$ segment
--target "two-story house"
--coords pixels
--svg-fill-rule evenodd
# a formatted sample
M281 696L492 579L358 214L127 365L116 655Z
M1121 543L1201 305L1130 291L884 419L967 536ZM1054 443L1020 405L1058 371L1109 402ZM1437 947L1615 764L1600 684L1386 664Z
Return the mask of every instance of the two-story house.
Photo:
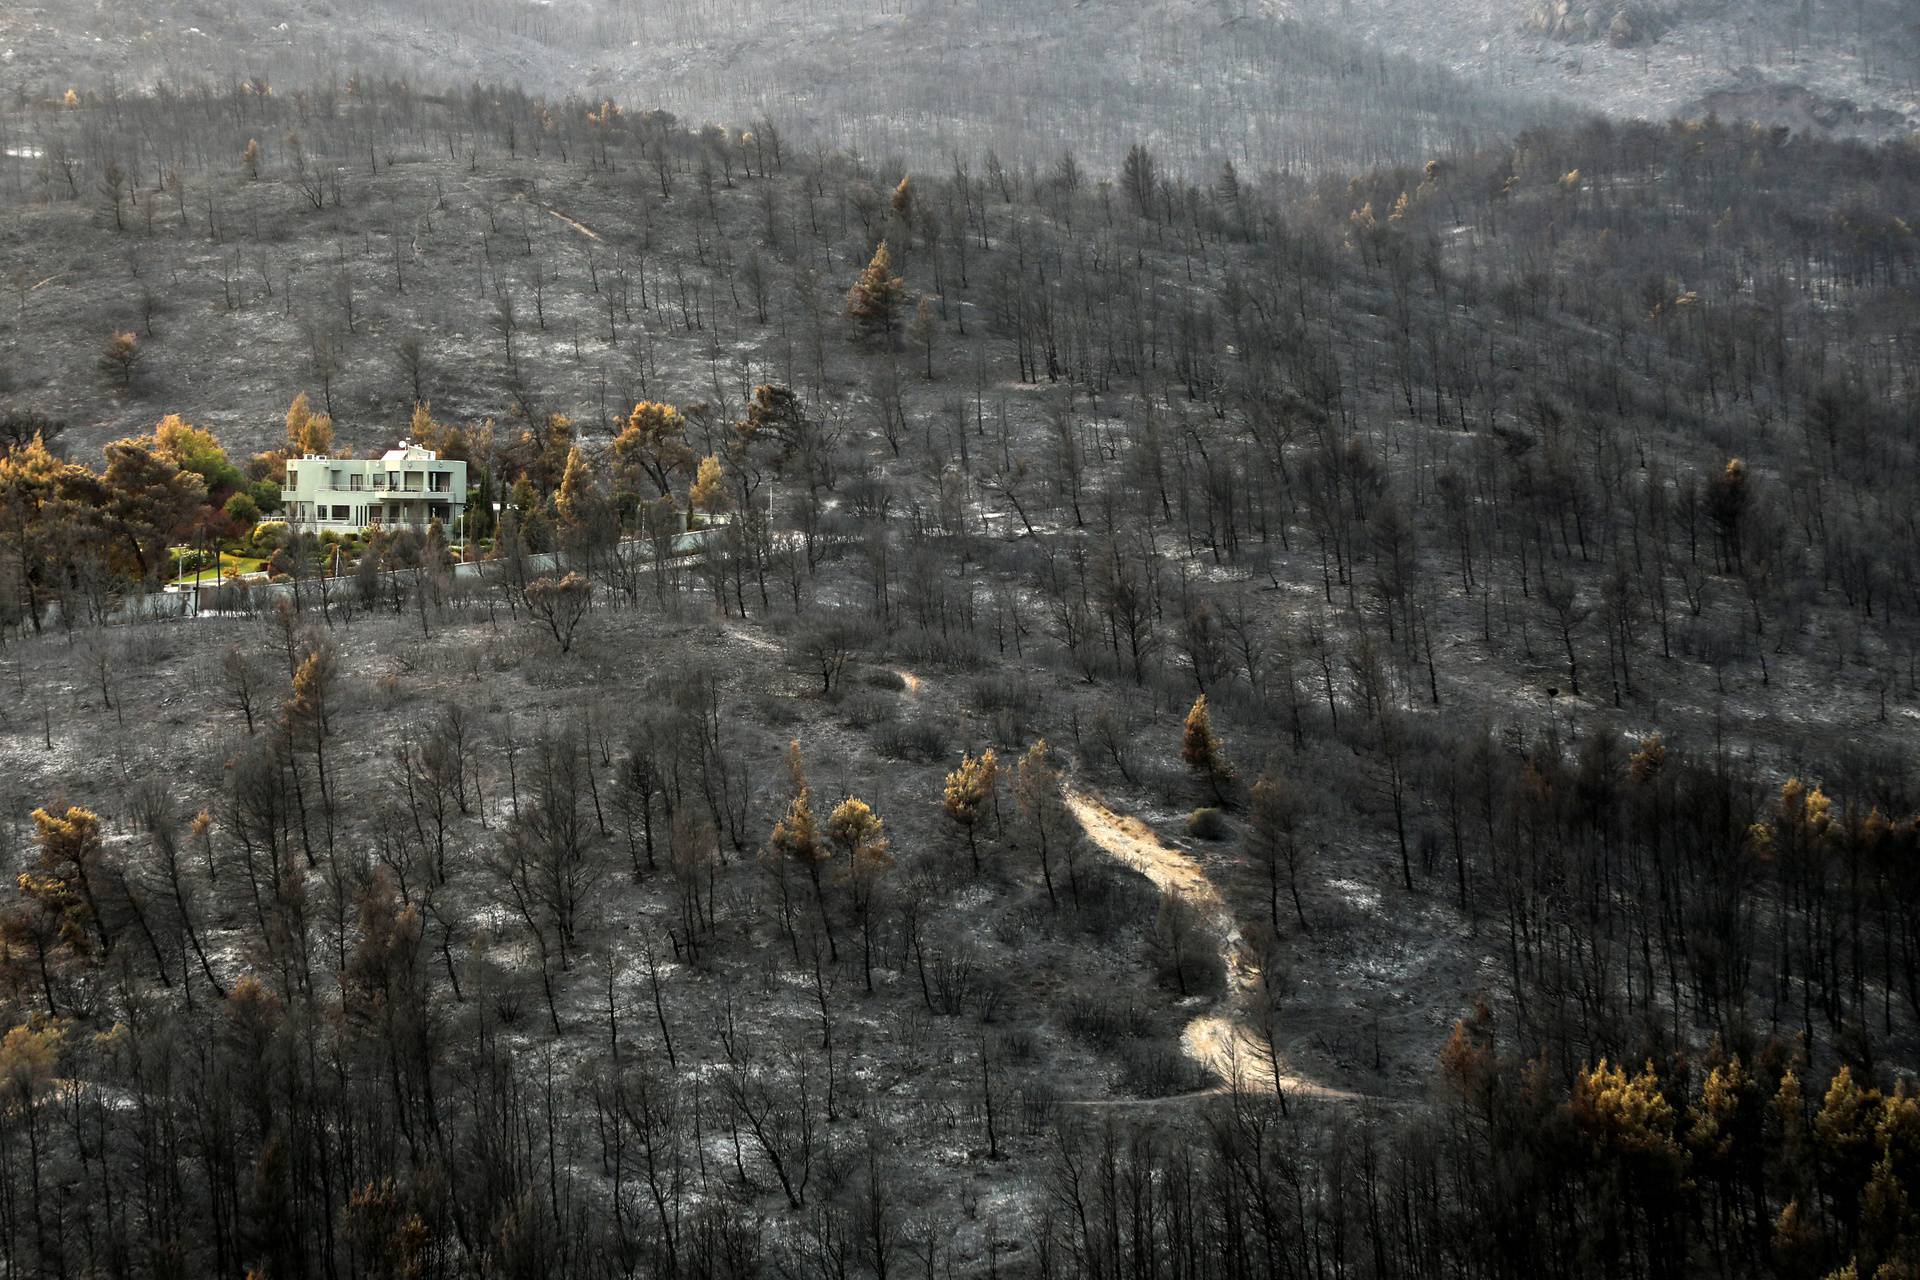
M434 451L404 441L376 460L311 456L287 460L282 499L285 517L291 526L310 532L347 532L376 527L409 527L422 531L437 517L450 532L466 501L466 462L440 459Z

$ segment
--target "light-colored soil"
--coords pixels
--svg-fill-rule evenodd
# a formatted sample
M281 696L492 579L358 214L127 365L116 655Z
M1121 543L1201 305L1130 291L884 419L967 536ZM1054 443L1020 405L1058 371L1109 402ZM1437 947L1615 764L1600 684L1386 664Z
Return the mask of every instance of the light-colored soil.
M599 233L582 222L557 209L545 204L536 205L560 222L586 238L595 242L601 242L603 238ZM515 200L521 202L526 202L526 193L516 193Z
M1181 1034L1184 1053L1217 1077L1215 1086L1198 1094L1151 1100L1160 1104L1237 1088L1248 1091L1270 1091L1277 1086L1286 1096L1343 1102L1374 1100L1374 1096L1328 1085L1295 1072L1268 1050L1239 1007L1260 980L1257 964L1232 913L1206 873L1191 856L1167 844L1143 821L1117 812L1085 791L1069 790L1065 801L1091 844L1192 906L1207 922L1216 937L1227 977L1228 991L1224 1009L1203 1013L1190 1020Z

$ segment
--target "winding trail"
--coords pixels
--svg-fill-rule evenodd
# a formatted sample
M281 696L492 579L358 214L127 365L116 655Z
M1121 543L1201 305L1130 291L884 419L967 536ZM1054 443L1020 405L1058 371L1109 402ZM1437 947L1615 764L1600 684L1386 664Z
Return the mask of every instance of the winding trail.
M1214 1085L1187 1093L1160 1097L1069 1100L1066 1105L1091 1108L1164 1106L1218 1097L1234 1090L1278 1092L1290 1100L1303 1098L1335 1103L1394 1103L1395 1099L1331 1086L1291 1072L1269 1050L1242 1008L1259 981L1259 966L1232 913L1205 872L1191 856L1166 844L1145 822L1112 809L1088 791L1067 788L1062 799L1091 843L1165 891L1170 891L1199 911L1218 941L1227 979L1227 998L1211 1011L1192 1017L1181 1033L1183 1052L1215 1077ZM894 667L908 697L918 698L927 687L926 679L904 668Z
M511 198L516 202L530 203L592 241L599 242L603 240L602 236L592 228L557 209L537 200L530 199L526 191L516 191Z
M1329 1102L1391 1101L1385 1098L1327 1085L1290 1072L1272 1053L1238 1007L1258 983L1259 967L1233 916L1202 868L1188 855L1166 844L1142 820L1118 813L1085 791L1067 790L1064 800L1089 840L1099 849L1197 909L1217 937L1227 977L1228 994L1222 1008L1194 1017L1182 1031L1182 1047L1187 1056L1208 1070L1218 1082L1208 1089L1172 1097L1092 1101L1081 1105L1157 1105L1213 1096L1230 1091L1236 1082L1245 1091L1275 1091L1291 1099L1304 1097Z
M548 206L541 206L552 216L586 237L597 242L602 240L601 236L591 228L558 210Z

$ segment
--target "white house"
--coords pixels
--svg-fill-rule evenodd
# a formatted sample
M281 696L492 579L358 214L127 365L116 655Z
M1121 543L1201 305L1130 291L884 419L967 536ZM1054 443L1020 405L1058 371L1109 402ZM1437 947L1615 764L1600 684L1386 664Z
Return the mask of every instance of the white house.
M288 525L311 532L351 532L367 528L404 526L423 531L437 517L450 532L466 501L466 462L439 459L435 452L405 441L376 460L311 456L287 460L282 502Z

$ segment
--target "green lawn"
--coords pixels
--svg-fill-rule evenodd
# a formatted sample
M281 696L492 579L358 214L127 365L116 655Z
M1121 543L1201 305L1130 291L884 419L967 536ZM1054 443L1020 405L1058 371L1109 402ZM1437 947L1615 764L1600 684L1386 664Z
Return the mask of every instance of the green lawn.
M263 571L267 563L264 559L223 552L221 556L221 576L230 577ZM209 565L202 568L197 575L203 585L214 582L216 575L213 566ZM192 571L173 580L172 585L192 586L196 576Z

